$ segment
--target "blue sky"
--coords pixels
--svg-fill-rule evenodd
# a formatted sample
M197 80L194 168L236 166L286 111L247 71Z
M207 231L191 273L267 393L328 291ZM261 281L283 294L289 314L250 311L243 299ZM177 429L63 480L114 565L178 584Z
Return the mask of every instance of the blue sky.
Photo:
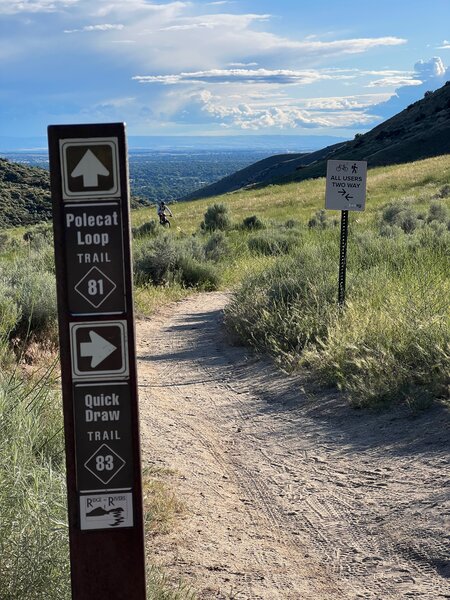
M183 1L115 0L0 0L0 136L45 136L47 124L126 121L130 135L323 134L349 137L367 130L421 96L424 90L437 88L450 78L450 6L449 0L418 1L382 0L364 3L354 0L277 0Z

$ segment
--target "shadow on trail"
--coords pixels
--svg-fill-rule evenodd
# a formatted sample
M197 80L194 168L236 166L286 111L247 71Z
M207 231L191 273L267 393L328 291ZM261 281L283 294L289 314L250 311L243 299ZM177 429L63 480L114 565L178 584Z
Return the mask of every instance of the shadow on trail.
M396 406L379 412L351 407L340 392L327 390L318 392L310 390L301 374L289 376L278 370L269 359L256 357L252 350L241 346L233 346L229 344L223 325L223 310L215 310L181 316L163 331L169 337L177 332L189 335L187 344L172 351L138 356L140 360L154 362L165 361L176 364L193 361L206 370L207 376L194 381L183 381L174 369L166 386L185 386L198 383L223 384L237 394L246 392L265 401L265 408L261 411L261 404L253 415L263 414L274 415L272 434L282 437L301 435L305 428L305 421L309 419L320 425L319 434L315 428L318 445L326 445L342 452L363 452L370 449L397 456L416 455L422 453L442 453L450 448L450 411L443 406L436 405L425 411L415 413L406 406ZM282 413L290 418L277 419ZM252 406L247 408L252 415Z

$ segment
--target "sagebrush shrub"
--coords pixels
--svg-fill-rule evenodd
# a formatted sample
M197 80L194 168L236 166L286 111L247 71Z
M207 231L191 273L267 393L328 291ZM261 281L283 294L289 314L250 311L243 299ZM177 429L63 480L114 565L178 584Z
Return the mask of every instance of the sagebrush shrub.
M201 225L201 228L207 231L226 230L231 226L231 220L229 215L228 208L225 204L221 203L222 204L215 204L208 207L206 212L204 216L204 220Z
M278 232L268 232L263 233L249 238L247 243L251 252L268 256L280 255L289 253L296 244L295 238L284 233Z
M133 237L138 237L154 235L157 233L158 229L157 230L158 225L155 220L151 220L146 222L139 226L132 229L132 233Z
M211 234L204 246L205 259L217 262L224 258L229 252L229 245L225 235L223 231L218 231Z
M266 227L264 223L258 216L254 215L244 218L242 224L243 229L252 230L258 230L265 229Z

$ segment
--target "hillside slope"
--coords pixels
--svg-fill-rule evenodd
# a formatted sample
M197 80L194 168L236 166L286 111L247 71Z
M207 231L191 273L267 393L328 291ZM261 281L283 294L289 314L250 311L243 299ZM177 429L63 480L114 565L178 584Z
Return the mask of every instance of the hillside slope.
M0 228L23 225L29 225L51 218L51 203L49 173L43 169L16 164L0 158L0 194L2 201L0 207Z
M367 160L369 167L404 163L450 153L450 81L435 92L428 92L423 99L409 106L404 110L390 119L382 123L364 135L357 135L354 140L331 146L307 155L290 155L290 161L285 155L275 156L250 166L243 170L189 195L184 199L205 198L234 191L238 189L290 182L325 176L326 172L326 160L332 159ZM270 169L265 163L270 160Z
M0 157L0 229L11 227L31 225L52 219L52 209L49 174L47 170L37 167L32 167L12 162ZM131 207L136 208L149 205L148 199L138 196L131 196Z

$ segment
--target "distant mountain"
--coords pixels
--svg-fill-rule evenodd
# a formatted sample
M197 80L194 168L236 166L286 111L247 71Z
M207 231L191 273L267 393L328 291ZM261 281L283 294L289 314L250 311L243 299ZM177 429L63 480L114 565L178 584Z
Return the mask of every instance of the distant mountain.
M365 134L357 135L354 140L333 145L309 154L285 155L274 156L256 163L213 184L203 188L183 198L185 200L210 197L248 188L260 187L271 184L279 184L325 176L327 159L367 160L369 167L403 163L440 155L450 153L450 81L434 92L426 92L425 97Z

